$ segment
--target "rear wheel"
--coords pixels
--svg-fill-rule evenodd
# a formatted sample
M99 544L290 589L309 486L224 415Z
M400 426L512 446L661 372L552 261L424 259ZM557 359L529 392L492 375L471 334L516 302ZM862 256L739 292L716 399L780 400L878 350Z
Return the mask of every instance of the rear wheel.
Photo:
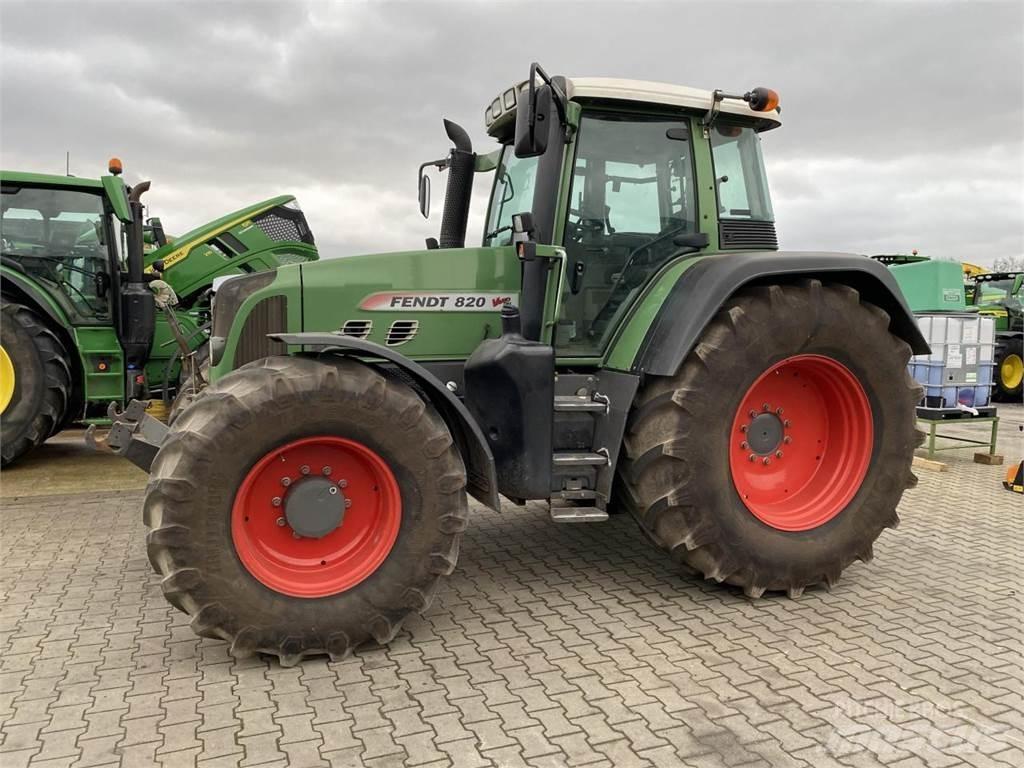
M57 431L65 418L71 386L71 375L66 351L57 336L45 326L40 317L26 306L5 300L2 304L2 322L0 326L0 441L1 465L6 466L40 444Z
M793 597L815 583L834 584L851 561L871 559L873 543L884 528L897 526L896 507L904 490L917 482L910 469L914 449L922 439L915 426L915 406L922 392L907 374L910 347L888 332L889 316L850 288L809 281L798 286L773 286L743 291L723 306L675 377L650 381L639 395L628 427L618 493L650 538L669 551L685 570L741 587L752 597L767 591L786 591Z
M1024 389L1024 339L1018 337L1001 339L997 340L995 360L995 376L996 380L995 399L1012 402L1020 402L1022 393Z
M427 608L443 576L453 571L467 517L464 467L445 424L431 406L406 385L351 359L326 361L296 357L272 357L245 366L212 385L175 421L153 464L144 507L149 557L160 575L166 599L192 617L192 627L199 635L227 639L235 657L261 652L277 655L286 666L315 653L341 658L366 641L388 642L410 612Z

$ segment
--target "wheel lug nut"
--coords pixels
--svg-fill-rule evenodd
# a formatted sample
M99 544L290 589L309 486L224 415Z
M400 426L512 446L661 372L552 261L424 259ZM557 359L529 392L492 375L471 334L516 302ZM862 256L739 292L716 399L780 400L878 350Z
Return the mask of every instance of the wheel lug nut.
M749 454L748 458L750 462L754 462L756 459L756 455L752 453L750 454Z
M277 507L281 506L282 500L280 497L273 497L271 501L272 506Z
M332 470L330 466L324 466L321 471L324 476L328 476L331 474Z
M332 495L336 495L338 492L338 488L333 485L329 487L329 493Z
M757 412L754 410L750 410L749 412L749 416L752 418L756 417L757 416Z
M775 453L776 458L781 459L783 456L783 452L780 450Z
M789 428L791 425L791 424L790 420L786 419L788 420L784 420L783 425L785 428Z
M746 433L748 429L747 425L741 425L740 428L740 432L742 433Z
M789 436L785 436L782 441L786 444L788 444L792 442L792 438Z
M306 475L310 474L310 467L307 465L302 465L300 469L301 474Z
M344 504L345 508L347 509L351 507L352 503L351 499L346 498Z
M748 448L748 443L744 441L740 443L740 448L745 450L746 449Z
M776 414L780 416L783 414L783 409L784 408L780 407L776 409Z
M284 517L278 517L276 521L277 526L282 527L286 526L286 521Z
M338 486L343 489L347 487L348 483L346 479L342 479L338 481Z
M767 466L768 465L770 464L770 459L767 457L765 457L762 463Z
M762 407L765 412L767 412L771 410L770 404L766 403L765 402L762 406Z
M280 481L282 486L286 487L290 486L291 482L292 482L290 478L286 476L287 477L282 477Z

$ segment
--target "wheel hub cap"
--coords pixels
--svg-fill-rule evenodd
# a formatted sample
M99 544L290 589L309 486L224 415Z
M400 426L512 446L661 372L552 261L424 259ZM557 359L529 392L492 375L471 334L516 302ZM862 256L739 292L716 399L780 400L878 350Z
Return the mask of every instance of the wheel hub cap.
M772 413L762 413L754 418L748 426L747 433L750 449L756 454L764 456L775 453L782 442L784 429L782 420L776 415Z
M284 503L286 523L300 536L320 539L332 532L341 525L344 515L346 500L344 494L335 483L324 477L302 479L288 490Z

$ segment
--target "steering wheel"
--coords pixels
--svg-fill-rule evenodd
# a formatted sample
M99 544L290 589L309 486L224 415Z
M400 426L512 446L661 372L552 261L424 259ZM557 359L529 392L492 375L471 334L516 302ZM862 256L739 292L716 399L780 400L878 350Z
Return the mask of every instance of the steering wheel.
M604 321L608 315L612 314L617 310L625 296L619 297L618 293L624 293L628 295L628 291L634 287L625 282L625 278L636 257L645 251L649 253L655 245L667 239L674 237L687 228L688 224L684 223L662 233L631 251L624 263L618 277L613 284L608 298L588 327L587 331L588 335L593 334L600 321ZM621 291L624 285L627 291Z

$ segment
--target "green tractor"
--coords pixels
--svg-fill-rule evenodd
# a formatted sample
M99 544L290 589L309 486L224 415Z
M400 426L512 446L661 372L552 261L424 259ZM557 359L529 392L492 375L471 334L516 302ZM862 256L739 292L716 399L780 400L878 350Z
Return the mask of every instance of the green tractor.
M134 398L158 397L163 405L177 392L184 363L188 376L203 363L209 316L209 291L215 277L255 274L288 263L316 260L314 239L292 196L281 196L233 213L168 242L158 218L144 222L141 198L150 182L127 187L120 175L120 161L113 159L109 175L94 179L3 171L0 234L2 238L2 338L0 342L0 405L2 462L5 467L72 422L102 423L111 402L122 405ZM191 377L193 389L200 384L202 374ZM164 286L163 298L151 289Z
M974 287L971 300L980 313L994 316L996 323L995 376L996 386L994 397L999 400L1020 403L1024 389L1024 310L1021 305L1024 294L1024 272L997 272L981 274L974 277Z
M914 479L915 409L922 390L906 373L909 355L929 351L892 276L882 264L856 255L779 252L759 136L779 125L775 92L760 88L737 95L648 82L550 77L535 63L526 82L503 91L485 108L485 122L496 149L477 155L465 130L445 120L452 147L446 157L421 167L420 208L429 211L429 167L449 174L439 237L422 249L292 266L227 282L213 301L211 385L168 428L143 415L119 422L111 440L152 472L144 503L148 552L167 600L189 615L198 635L225 639L236 657L263 651L290 665L313 653L342 658L364 641L389 642L409 612L424 610L457 563L461 538L472 517L467 495L498 511L501 495L515 504L545 499L554 522L599 523L620 510L634 517L648 538L688 573L736 586L750 597L834 584L852 561L871 559L874 539L898 522L896 506ZM482 244L467 247L465 237L474 174L495 170Z

